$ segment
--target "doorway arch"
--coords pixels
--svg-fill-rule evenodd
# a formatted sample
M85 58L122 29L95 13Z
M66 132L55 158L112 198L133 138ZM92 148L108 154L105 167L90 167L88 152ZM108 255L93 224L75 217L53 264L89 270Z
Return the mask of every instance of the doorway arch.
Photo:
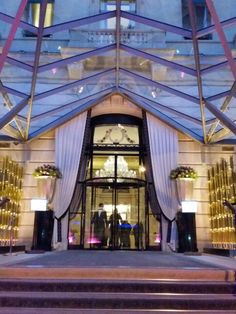
M69 234L68 236L69 248L100 249L119 249L140 250L153 248L160 249L160 224L156 216L154 216L151 209L148 188L150 184L147 180L145 170L147 165L146 150L144 142L142 119L127 115L116 114L112 115L101 115L91 119L90 127L84 156L87 158L84 180L78 182L80 193L80 201L76 211L72 210L69 215ZM95 216L97 219L99 213L103 212L100 219L96 221L100 226L100 231L95 224ZM117 211L118 217L118 223L114 223L114 217ZM103 203L103 210L98 206Z

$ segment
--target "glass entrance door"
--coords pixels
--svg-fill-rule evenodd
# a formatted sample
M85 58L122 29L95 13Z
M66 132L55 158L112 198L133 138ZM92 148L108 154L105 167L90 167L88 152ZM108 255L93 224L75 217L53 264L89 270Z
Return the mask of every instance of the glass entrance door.
M138 184L121 184L117 183L103 184L89 182L86 187L86 205L84 218L85 220L84 224L85 228L84 233L84 248L101 249L121 249L128 250L137 249L141 250L146 248L146 211L145 186Z

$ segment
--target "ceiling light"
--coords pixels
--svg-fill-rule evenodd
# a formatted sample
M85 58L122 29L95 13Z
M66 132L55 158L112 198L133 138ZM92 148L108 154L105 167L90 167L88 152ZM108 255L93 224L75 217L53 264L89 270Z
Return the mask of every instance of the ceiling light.
M115 177L115 156L109 156L105 162L102 169L96 171L95 173L95 177L104 177L106 178ZM118 156L117 159L117 177L126 178L136 178L136 171L132 170L131 171L128 167L128 164L124 157L122 156ZM116 180L119 182L120 182L124 181L121 179ZM109 178L108 181L110 180Z

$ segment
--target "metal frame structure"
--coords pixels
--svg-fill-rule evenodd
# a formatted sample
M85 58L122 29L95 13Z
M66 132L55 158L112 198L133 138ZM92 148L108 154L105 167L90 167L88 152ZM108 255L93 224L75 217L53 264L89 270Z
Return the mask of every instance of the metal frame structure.
M33 139L65 122L83 111L88 109L114 94L118 94L161 119L180 131L185 133L203 144L220 143L236 144L236 113L233 105L231 106L236 94L236 59L233 55L224 31L236 24L236 16L220 22L213 0L206 0L206 4L211 15L212 25L198 30L196 26L196 18L194 9L193 0L188 0L189 13L191 24L191 30L148 18L134 13L125 12L121 10L121 0L116 0L116 10L58 24L48 27L44 27L44 22L47 4L47 0L41 0L39 28L23 21L22 17L28 1L24 0L19 0L19 6L14 17L0 11L0 20L10 26L9 34L2 48L0 56L0 88L3 110L4 114L0 118L0 141L8 141L25 142ZM105 20L116 17L115 42L95 49L88 49L84 52L45 64L40 64L40 60L44 38L46 36L74 28L78 29L82 26ZM122 31L121 24L121 17L151 28L189 38L193 46L195 69L190 67L171 61L142 49L133 47L121 42ZM105 54L114 55L115 63L113 68L104 68L100 71L69 83L62 83L58 86L38 93L36 87L38 80L42 80L41 75L56 68L60 69L64 66L69 66L76 62L80 62L95 57L103 56ZM196 80L196 87L198 91L198 96L194 96L187 92L179 90L139 74L134 70L125 69L122 65L122 54L139 58L190 76ZM45 105L41 110L41 114L35 114L33 109L39 100L47 101L48 97L52 96L79 86L83 84L96 84L100 80L105 80L106 77L113 78L109 86L105 86L100 90L92 90L85 96L75 101L58 104L57 108L51 109ZM183 100L191 103L198 107L199 111L198 115L186 113L180 105L174 109L162 104L159 99L148 98L140 91L135 90L123 85L122 76L146 86L151 86ZM215 32L217 33L224 52L225 61L209 66L203 67L201 63L201 56L199 50L199 40L203 36ZM26 30L34 34L36 43L34 54L34 63L30 64L12 57L11 48L18 29ZM225 68L229 69L232 75L232 85L229 90L216 94L205 96L203 82L206 75ZM30 92L26 93L6 85L2 78L3 69L9 65L13 66L32 75ZM199 132L192 130L180 121L189 121L201 128ZM51 121L45 123L44 118L52 116ZM222 101L217 106L214 101ZM33 128L30 126L37 121Z

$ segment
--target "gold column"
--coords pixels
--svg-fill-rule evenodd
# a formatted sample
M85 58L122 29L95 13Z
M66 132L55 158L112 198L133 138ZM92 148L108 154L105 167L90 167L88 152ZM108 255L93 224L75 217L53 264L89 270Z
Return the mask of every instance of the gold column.
M22 193L22 188L23 168L17 163L13 161L7 156L3 158L2 164L2 168L0 168L0 197L6 197L10 199L0 210L0 245L2 246L15 245L17 241L17 236L19 227L20 204Z
M209 201L210 226L211 230L212 242L213 247L220 248L229 249L236 248L235 216L235 214L231 212L229 208L228 208L223 204L225 200L229 201L231 203L235 203L236 199L236 174L234 168L233 157L231 157L228 163L224 158L219 162L217 162L215 166L208 170L208 179Z

